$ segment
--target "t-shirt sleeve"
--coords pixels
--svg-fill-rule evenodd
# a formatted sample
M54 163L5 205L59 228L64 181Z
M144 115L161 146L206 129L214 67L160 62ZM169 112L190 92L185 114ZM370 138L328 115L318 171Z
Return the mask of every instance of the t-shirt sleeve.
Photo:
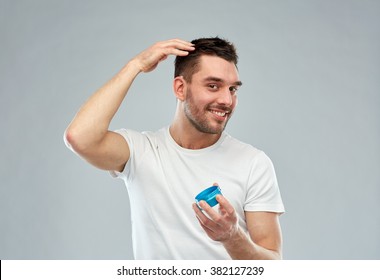
M259 211L283 213L285 211L280 192L273 164L270 159L264 152L260 151L254 158L252 164L251 172L248 181L248 187L246 200L244 206L244 211Z
M147 145L149 145L147 137L143 133L128 129L120 129L115 131L115 132L120 134L125 139L128 144L130 152L130 156L122 172L114 171L109 171L111 176L115 178L118 178L129 181L133 176L141 158L143 157L143 155L147 150Z

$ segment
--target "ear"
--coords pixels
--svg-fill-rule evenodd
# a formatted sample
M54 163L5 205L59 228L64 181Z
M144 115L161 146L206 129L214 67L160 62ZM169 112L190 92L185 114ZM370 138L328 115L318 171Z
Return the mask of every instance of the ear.
M183 77L184 76L176 76L173 82L173 87L174 93L177 99L181 101L184 101L186 96L186 82Z

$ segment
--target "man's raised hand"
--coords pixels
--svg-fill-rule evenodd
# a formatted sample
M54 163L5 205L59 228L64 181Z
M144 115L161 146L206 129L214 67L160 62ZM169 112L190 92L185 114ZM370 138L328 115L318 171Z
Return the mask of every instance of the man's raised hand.
M164 60L170 55L181 56L185 56L189 54L189 52L195 49L192 43L183 40L177 39L170 40L158 42L153 45L136 56L133 60L136 64L140 71L145 72L149 72L155 69L160 62Z

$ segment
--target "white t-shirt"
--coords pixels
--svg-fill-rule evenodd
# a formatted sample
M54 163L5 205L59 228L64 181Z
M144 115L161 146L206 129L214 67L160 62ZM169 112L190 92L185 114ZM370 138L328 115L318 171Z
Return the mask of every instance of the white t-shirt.
M122 173L111 171L111 174L124 180L130 197L133 246L135 259L230 259L229 255L220 242L213 241L206 234L199 224L192 207L197 194L215 182L219 184L223 195L227 198L234 207L239 218L239 224L247 232L244 211L251 211L284 212L284 208L280 194L274 169L271 161L265 153L247 144L240 142L224 132L218 141L213 145L204 149L192 150L183 148L177 144L171 136L168 127L155 132L139 132L124 129L116 131L127 140L130 150L130 158Z

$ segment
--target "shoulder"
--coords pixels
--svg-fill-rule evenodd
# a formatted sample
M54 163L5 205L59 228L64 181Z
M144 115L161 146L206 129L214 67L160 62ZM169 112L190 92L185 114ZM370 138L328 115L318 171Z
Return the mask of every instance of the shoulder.
M225 138L223 142L223 146L239 154L242 154L250 156L255 156L263 152L259 149L250 144L244 142L233 137L227 133L225 133Z
M133 150L134 147L141 146L143 147L147 145L155 146L159 140L165 137L165 129L163 128L154 132L152 131L145 131L141 132L131 129L122 128L114 131L119 134L124 137L124 138Z
M131 129L122 128L120 129L115 130L115 132L121 135L125 138L127 139L131 138L141 139L145 138L146 139L152 139L157 138L164 137L164 128L157 131L143 131L141 132Z
M255 165L257 164L267 166L272 166L272 162L268 155L262 150L252 145L237 139L226 133L226 135L223 144L231 153L237 157L244 158L252 164Z

